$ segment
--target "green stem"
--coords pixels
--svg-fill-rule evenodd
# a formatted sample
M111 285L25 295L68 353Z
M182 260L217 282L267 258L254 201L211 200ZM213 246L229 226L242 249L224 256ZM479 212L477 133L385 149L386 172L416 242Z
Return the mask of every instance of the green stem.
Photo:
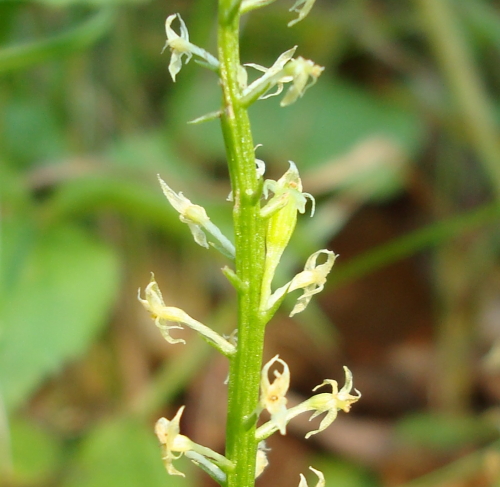
M260 217L260 189L256 173L254 149L248 114L239 101L240 88L238 83L239 55L239 14L235 13L234 0L219 0L218 49L220 65L220 77L223 95L223 113L221 120L234 198L233 218L235 227L236 275L242 284L238 290L238 345L236 354L231 359L229 376L226 445L226 456L236 466L234 471L228 474L227 487L250 487L254 485L257 444L255 437L255 423L246 424L245 419L251 416L258 403L259 388L265 321L259 312L261 284L264 266L264 226Z

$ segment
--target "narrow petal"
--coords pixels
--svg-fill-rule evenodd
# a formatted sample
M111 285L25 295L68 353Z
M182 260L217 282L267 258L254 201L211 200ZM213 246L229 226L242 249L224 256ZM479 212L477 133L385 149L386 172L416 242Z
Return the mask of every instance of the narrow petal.
M299 13L298 18L288 23L288 28L294 25L305 18L311 10L316 0L298 0L290 9L290 11L294 11ZM304 5L301 7L299 6Z

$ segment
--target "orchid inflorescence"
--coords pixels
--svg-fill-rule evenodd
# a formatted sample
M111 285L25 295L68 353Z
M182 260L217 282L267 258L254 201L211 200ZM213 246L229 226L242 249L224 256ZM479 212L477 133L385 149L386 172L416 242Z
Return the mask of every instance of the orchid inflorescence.
M259 405L255 415L257 418L264 409L270 414L270 420L261 425L256 431L255 436L258 443L256 475L257 478L268 464L267 451L264 440L277 431L284 435L288 422L300 414L313 411L311 419L326 413L318 429L310 431L305 435L305 439L324 430L333 423L339 411L349 412L351 405L359 400L361 393L353 387L352 372L344 366L345 378L345 384L339 391L337 381L327 379L321 384L315 387L313 391L325 385L330 385L333 390L329 393L319 393L289 409L286 408L287 400L286 396L290 382L290 373L288 365L277 355L264 365L261 376L261 391ZM196 463L202 465L207 473L217 480L224 479L226 475L234 466L227 458L206 447L199 445L180 433L179 422L185 406L182 406L172 420L162 418L157 422L155 431L162 447L162 457L168 473L172 475L185 475L173 467L173 461L179 458L184 454ZM271 383L269 379L269 373L273 366L278 363L283 367L283 372L273 371L274 379ZM319 477L318 487L324 485L324 479L321 472L311 468ZM299 487L307 485L302 475Z
M253 158L248 160L248 171L257 185L258 191L247 190L247 195L257 196L253 204L257 203L254 223L259 227L262 238L262 272L255 295L257 305L250 308L257 312L258 322L265 326L282 304L288 294L298 290L302 291L290 313L291 317L305 310L314 295L322 291L337 256L331 250L323 249L314 252L307 260L303 269L284 285L275 287L275 274L295 228L298 214L304 214L309 203L311 217L315 210L315 201L313 196L303 191L303 186L296 163L289 161L289 169L277 180L265 179L265 163L253 155L250 147L249 152ZM314 395L294 407L288 408L286 395L290 386L290 370L288 364L277 355L262 366L260 377L254 373L255 390L260 384L260 393L254 412L241 418L250 437L253 449L247 459L255 454L255 471L249 470L249 484L262 473L268 464L266 439L274 433L286 434L288 423L300 413L312 412L311 419L324 414L318 428L307 432L306 438L321 432L333 423L340 411L346 412L362 396L354 387L351 370L344 366L345 382L340 389L336 380L327 379L313 389ZM253 62L236 66L234 73L236 92L234 103L244 110L257 100L279 95L288 83L288 88L279 105L287 106L298 100L317 80L324 68L300 56L295 57L296 46L282 53L269 69ZM169 474L185 476L173 465L183 455L200 467L221 485L232 484L228 479L237 474L238 462L199 444L180 433L180 422L184 409L183 405L171 420L162 417L156 424L155 432L160 443L164 465ZM166 341L171 344L186 343L183 338L172 336L172 330L182 330L185 326L197 332L212 346L234 363L242 349L234 331L230 337L223 336L177 307L166 305L158 284L153 274L143 293L139 290L138 299L151 316ZM158 175L163 193L183 223L187 225L196 243L205 248L213 247L238 266L238 251L232 241L212 221L203 207L194 203L180 192L176 192ZM169 15L165 24L167 39L164 49L168 48L171 53L169 71L174 82L182 66L194 57L198 63L212 70L222 78L224 71L224 58L218 59L190 41L186 25L179 14ZM234 0L231 12L237 11L240 15L272 3L276 0ZM309 13L316 0L297 0L290 10L299 15L287 25L293 26ZM249 283L242 280L237 272L226 266L222 271L239 294L243 294L248 288ZM199 122L218 117L230 118L235 108L226 106L194 121ZM325 487L323 472L309 467L318 478L316 487ZM241 203L241 195L231 192L227 200L234 202L235 210ZM253 68L262 74L256 79L249 82L246 68ZM306 479L301 473L299 487L308 487ZM176 19L179 24L179 35L172 26ZM262 413L270 418L258 425ZM331 391L315 392L322 387L329 387ZM258 372L260 361L255 363L254 371ZM255 402L246 410L252 410Z
M297 46L281 54L274 64L269 68L253 63L244 64L264 73L262 76L248 85L248 76L244 66L240 66L240 72L239 80L241 91L240 98L242 105L248 106L259 99L263 99L280 94L285 83L292 83L281 102L281 106L287 106L293 103L304 94L306 90L316 82L324 68L302 57L293 58ZM164 49L169 48L171 52L171 57L169 67L169 72L174 82L182 66L184 57L186 65L195 55L199 64L217 72L219 68L219 62L212 54L190 42L188 30L180 14L173 14L168 17L165 24L167 39ZM307 13L303 14L306 8L311 9L313 2L306 0L304 7L300 12L300 21ZM177 18L180 25L180 35L173 30L172 23ZM276 86L278 90L271 94L267 93ZM296 4L304 3L299 0ZM213 112L218 115L221 112Z

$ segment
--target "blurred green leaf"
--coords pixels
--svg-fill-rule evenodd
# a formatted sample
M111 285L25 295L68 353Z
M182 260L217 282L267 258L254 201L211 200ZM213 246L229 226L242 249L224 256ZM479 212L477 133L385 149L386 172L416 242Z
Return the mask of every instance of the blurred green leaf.
M12 161L11 165L18 170L23 167L32 167L64 156L67 152L69 146L64 129L59 122L53 107L47 99L42 99L37 96L30 97L22 96L11 96L4 105L2 113L4 126L2 138L3 138L2 150Z
M23 264L18 281L3 297L2 324L0 339L0 386L7 409L11 410L21 404L49 374L54 373L66 360L74 358L83 353L105 323L118 291L118 262L112 250L75 228L55 228L39 236L32 251ZM5 234L4 239L10 239L11 235Z
M171 178L182 179L184 184L189 184L194 181L206 181L206 175L201 172L197 166L190 164L188 160L176 153L169 138L161 131L149 131L149 132L133 134L123 138L110 145L105 154L106 158L111 159L120 171L124 169L140 170L143 174L147 172L154 174L160 173L163 178L168 178L171 184L175 184Z
M148 2L151 0L34 0L38 3L43 4L50 7L63 7L61 8L69 7L75 5L90 6L99 7L114 6L130 4L143 4Z
M96 428L85 440L77 453L75 463L70 470L69 475L62 487L108 487L112 486L129 487L189 487L189 481L182 477L168 475L162 463L160 449L153 431L153 425L126 418L104 423ZM191 465L182 465L182 458L180 462L176 462L176 468L186 473Z
M55 470L61 459L62 453L62 446L55 437L34 423L20 418L16 418L11 423L11 429L10 434L11 438L13 465L13 481L20 484L35 483L40 483L47 480Z
M113 17L113 13L111 9L103 9L81 24L65 33L54 36L48 39L37 40L18 45L3 47L0 51L0 74L26 68L46 61L55 58L88 48L96 42L108 31L112 24Z
M492 44L498 49L500 46L500 15L497 7L491 3L480 0L458 0L457 5L462 14L464 22L468 24L476 39L483 40L488 44Z
M482 441L493 439L497 437L497 433L491 425L479 417L455 417L447 415L416 414L411 416L406 417L397 424L396 429L396 434L398 439L409 445L444 450L454 450L463 446L473 444Z
M292 106L284 108L279 107L279 97L259 101L250 108L255 143L264 144L257 152L257 157L270 157L283 161L283 172L286 168L285 161L291 158L301 167L312 167L349 151L356 144L369 137L378 136L393 142L406 153L411 154L419 148L423 135L423 126L417 114L399 106L389 99L378 98L360 88L340 80L329 80L325 78L319 80L317 84ZM199 76L197 82L193 84L190 90L181 91L182 97L175 102L177 129L199 150L216 158L223 158L223 145L218 122L212 122L185 126L186 122L206 112L219 108L220 96L217 85L205 76Z

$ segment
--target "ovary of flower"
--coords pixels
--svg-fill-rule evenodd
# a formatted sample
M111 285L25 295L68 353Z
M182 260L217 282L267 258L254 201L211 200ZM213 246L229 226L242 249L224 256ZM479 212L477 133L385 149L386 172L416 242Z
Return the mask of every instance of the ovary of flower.
M181 343L185 343L185 340L172 338L168 332L172 329L182 329L182 324L200 333L205 340L226 356L230 357L235 353L236 347L213 330L207 326L191 317L181 309L174 307L169 307L165 306L161 292L152 274L151 280L145 290L145 299L142 299L140 294L141 290L138 291L138 299L151 315L165 340L172 344ZM178 323L178 325L167 325L168 322Z
M310 86L314 85L324 69L325 68L315 64L313 61L299 57L291 61L284 67L283 71L284 75L290 77L292 81L292 85L283 98L280 104L282 107L287 106L295 102L298 98L302 97L305 92ZM312 81L308 81L310 77Z
M318 481L316 485L316 487L324 487L325 485L325 480L324 476L322 472L311 467L309 467L310 470L315 473L318 477ZM300 474L300 480L299 487L308 487L308 484L303 474Z
M271 414L271 423L275 424L282 435L286 434L286 414L287 410L286 406L287 402L286 395L290 382L290 372L287 364L277 355L263 366L261 374L261 387L260 406ZM274 371L275 379L271 384L269 380L269 369L278 361L283 367L283 372Z
M333 388L331 393L321 393L312 397L305 402L308 409L314 409L315 411L311 417L310 420L325 412L327 413L321 422L319 428L306 434L305 439L322 431L332 424L336 418L339 411L349 412L351 405L360 399L361 394L358 390L354 389L356 395L352 395L351 392L353 389L353 379L351 371L344 365L345 377L345 384L339 392L337 381L328 379L313 389L314 392L319 388L325 385L329 385Z
M155 433L159 440L162 450L162 458L167 471L171 475L175 475L186 476L174 467L172 462L182 456L182 454L192 449L194 443L187 437L180 434L180 428L179 423L184 409L183 405L178 411L173 419L169 421L165 418L160 418L155 425Z
M189 34L186 26L180 14L174 14L167 17L165 24L167 40L162 52L168 47L171 52L171 59L169 65L169 71L174 82L177 74L180 70L182 66L182 57L186 55L186 64L191 59L193 54L203 59L211 69L218 69L219 65L219 61L205 50L189 42ZM179 20L180 26L180 36L172 29L171 25L176 16Z
M297 0L297 2L288 10L292 11L300 13L299 14L298 18L288 23L288 28L294 25L305 18L311 10L316 0ZM301 7L299 6L304 5Z

